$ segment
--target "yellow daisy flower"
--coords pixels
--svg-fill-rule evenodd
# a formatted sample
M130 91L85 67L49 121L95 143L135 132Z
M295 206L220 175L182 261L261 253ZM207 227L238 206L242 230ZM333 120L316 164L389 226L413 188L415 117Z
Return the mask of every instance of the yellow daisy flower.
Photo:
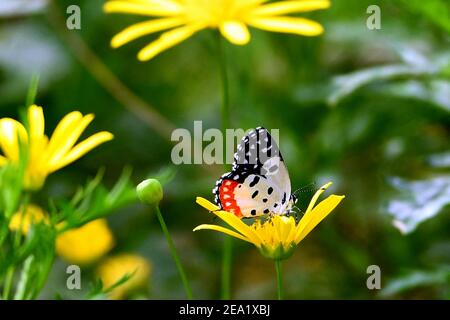
M113 139L113 135L105 131L97 133L76 145L75 144L83 132L90 123L94 119L94 115L90 114L84 116L78 111L71 112L64 117L57 126L50 139L44 134L45 122L43 108L33 105L28 108L28 130L19 122L10 118L4 118L0 119L0 150L4 151L0 158L0 167L9 161L18 162L21 148L25 146L27 153L28 161L24 181L24 188L31 190L36 190L41 188L44 183L47 176L52 173L64 167L78 159L100 144Z
M317 205L315 205L320 195L332 184L330 182L319 189L313 197L304 215L298 223L292 216L278 215L274 215L265 221L257 220L250 226L232 213L224 211L204 198L198 197L197 203L212 212L234 229L232 229L216 225L204 224L196 227L194 231L209 229L224 233L255 245L265 257L277 260L288 258L296 247L314 228L318 224L341 202L345 196L331 195Z
M67 231L58 236L56 240L56 248L57 254L68 262L81 265L85 265L97 260L111 250L114 245L114 240L113 235L108 226L106 219L96 219L78 228Z
M315 36L323 33L323 27L317 22L308 19L286 15L291 14L329 8L330 0L294 0L270 2L266 0L111 0L104 5L104 11L108 13L118 13L133 14L154 17L153 19L135 24L125 29L114 37L111 42L112 47L117 48L137 38L161 31L165 31L160 37L142 49L138 54L138 60L145 61L191 37L198 31L208 28L218 29L227 40L236 45L244 45L250 41L250 34L248 26L268 31L275 32L289 33L306 36Z
M131 254L121 254L105 259L97 269L97 274L102 281L105 290L115 284L127 274L132 275L126 282L113 289L107 296L111 299L122 299L126 297L128 293L132 292L147 285L151 270L151 265L145 258Z
M48 222L48 219L43 209L38 206L33 204L29 204L24 211L21 207L17 213L15 213L12 217L10 221L9 228L12 231L16 231L20 230L24 235L28 234L31 225L39 223L42 221Z

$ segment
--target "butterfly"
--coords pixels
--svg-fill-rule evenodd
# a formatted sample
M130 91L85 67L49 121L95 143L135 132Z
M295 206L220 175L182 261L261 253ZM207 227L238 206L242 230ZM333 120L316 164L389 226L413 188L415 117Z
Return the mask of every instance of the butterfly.
M224 174L217 182L213 192L216 204L223 210L230 212L240 218L255 217L269 214L289 214L296 202L296 196L291 193L291 185L288 171L278 146L276 142L266 129L262 127L258 127L243 137L234 156L234 160L232 171Z

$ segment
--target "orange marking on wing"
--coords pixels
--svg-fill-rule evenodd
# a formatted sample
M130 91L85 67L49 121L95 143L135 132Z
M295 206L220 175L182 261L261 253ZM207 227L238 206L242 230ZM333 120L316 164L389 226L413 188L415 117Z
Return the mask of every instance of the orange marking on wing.
M221 185L219 191L219 198L222 206L224 210L232 213L235 215L240 218L244 216L243 215L235 199L234 198L234 190L237 185L239 185L239 183L235 181L231 180L224 180Z

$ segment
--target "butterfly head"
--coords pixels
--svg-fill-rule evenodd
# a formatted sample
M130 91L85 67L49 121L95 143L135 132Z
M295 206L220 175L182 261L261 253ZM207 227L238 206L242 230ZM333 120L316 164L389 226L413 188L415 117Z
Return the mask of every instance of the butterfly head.
M295 205L297 203L298 199L296 195L295 194L291 194L290 201L292 204L293 205Z

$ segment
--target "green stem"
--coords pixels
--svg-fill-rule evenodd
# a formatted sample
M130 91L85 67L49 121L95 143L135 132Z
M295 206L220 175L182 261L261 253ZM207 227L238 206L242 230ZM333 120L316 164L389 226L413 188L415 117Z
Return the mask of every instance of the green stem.
M30 275L32 263L34 259L34 256L29 256L25 261L23 267L18 285L17 284L17 289L16 293L14 297L14 300L21 300L25 299L26 295L27 285L30 279Z
M11 290L14 278L14 274L15 268L12 266L8 268L5 280L3 291L3 299L8 301Z
M229 300L231 297L231 272L232 256L233 246L232 237L226 236L223 243L222 262L221 286L221 299L225 300Z
M26 213L30 197L29 193L25 193L23 197L23 201L22 208L19 214L21 215L20 221L19 228L15 233L13 239L13 248L17 249L20 246L21 236L22 238L23 219ZM7 300L12 292L11 292L13 284L15 271L15 266L13 265L8 268L5 280L4 288L3 293L3 299Z
M229 81L227 63L226 49L221 35L217 32L218 38L218 55L220 70L220 74L222 89L221 117L222 126L222 130L225 135L227 129L230 127L230 111L229 88ZM225 160L225 165L228 171L227 165Z
M282 300L283 298L283 282L282 271L281 260L275 260L275 267L277 279L277 296L278 300Z
M226 136L226 129L230 128L230 111L229 88L229 81L227 65L226 49L224 45L222 36L217 31L218 57L220 69L220 75L222 87L221 119L222 129L224 136ZM221 299L227 300L231 298L231 267L232 263L233 241L231 237L225 237L223 245L221 279ZM231 169L229 164L226 163L226 149L224 144L223 154L224 160L224 171L228 171Z
M192 300L192 292L182 265L173 241L171 237L166 224L160 211L159 207L156 207L156 213L162 229L168 243L172 256L174 260L180 276L182 280L186 294L188 299Z

